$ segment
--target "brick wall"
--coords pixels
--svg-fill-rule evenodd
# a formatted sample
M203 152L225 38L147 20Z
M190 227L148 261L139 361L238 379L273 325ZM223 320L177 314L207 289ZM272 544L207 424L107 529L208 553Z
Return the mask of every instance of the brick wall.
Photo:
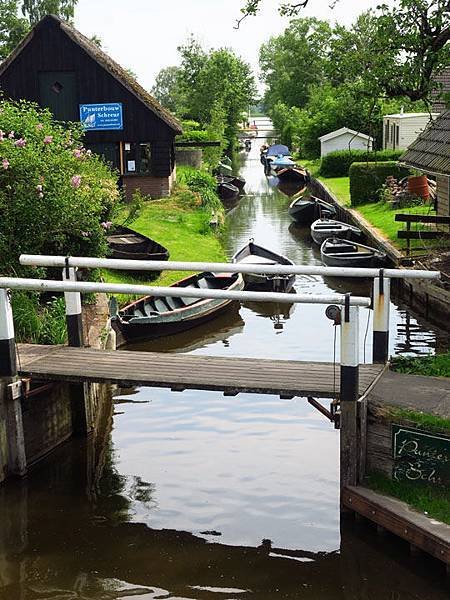
M134 191L139 189L142 194L154 198L160 198L169 196L172 189L173 184L176 179L176 169L174 169L171 175L167 177L127 176L123 176L123 184L127 200L131 200Z

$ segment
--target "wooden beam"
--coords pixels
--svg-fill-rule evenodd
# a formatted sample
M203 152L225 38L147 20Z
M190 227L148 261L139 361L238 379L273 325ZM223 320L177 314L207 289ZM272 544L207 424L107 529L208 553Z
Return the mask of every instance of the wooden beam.
M175 142L175 148L197 147L201 148L204 147L220 147L222 142L218 141L187 141L185 142Z
M399 239L431 239L446 238L450 238L450 232L436 231L410 231L400 230L397 235Z
M395 222L408 222L423 223L446 224L450 224L450 216L443 216L423 215L407 214L403 214L397 213L395 216Z
M357 486L344 488L342 495L342 502L345 507L354 511L427 553L442 561L447 565L450 565L450 526L440 522L410 508L406 503L399 500L373 491L367 488Z

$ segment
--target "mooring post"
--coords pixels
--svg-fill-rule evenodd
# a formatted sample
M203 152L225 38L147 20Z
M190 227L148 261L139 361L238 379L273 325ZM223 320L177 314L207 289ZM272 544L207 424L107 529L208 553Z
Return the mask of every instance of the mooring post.
M9 291L5 289L0 289L0 376L14 378L17 374L16 349L12 309L11 306Z
M66 320L69 346L80 347L84 346L82 319L82 315L81 294L78 292L65 292ZM76 281L76 268L68 266L69 259L67 258L66 266L63 270L63 281Z
M79 435L84 436L90 432L88 403L89 391L89 384L85 383L75 383L70 385L70 391L72 422L72 431L74 435ZM84 347L84 342L82 316L81 294L78 292L64 292L66 311L66 320L68 340L68 345L75 347ZM66 257L66 265L63 270L62 277L64 281L77 281L76 274L76 268L69 266L69 257Z
M359 392L359 306L350 306L350 297L349 293L346 297L341 320L341 358L340 381L340 409L341 413L340 430L340 468L341 490L350 485L356 485L358 480L358 438L357 415L357 403Z
M23 476L26 472L26 461L21 400L22 394L22 383L18 378L15 336L12 310L9 291L2 288L0 292L0 482L6 475L16 475Z
M379 276L374 278L373 287L373 307L374 313L373 320L373 363L386 363L389 355L389 324L390 302L390 287L391 281L389 277L385 277L382 269L380 269Z

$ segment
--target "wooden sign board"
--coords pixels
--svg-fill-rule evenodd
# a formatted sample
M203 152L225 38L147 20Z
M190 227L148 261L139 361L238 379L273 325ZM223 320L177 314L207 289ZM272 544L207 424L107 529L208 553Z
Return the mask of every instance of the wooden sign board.
M406 481L422 483L438 486L445 486L450 484L450 437L436 435L426 431L410 428L400 425L392 424L392 444L394 464L393 471L393 479L399 481Z

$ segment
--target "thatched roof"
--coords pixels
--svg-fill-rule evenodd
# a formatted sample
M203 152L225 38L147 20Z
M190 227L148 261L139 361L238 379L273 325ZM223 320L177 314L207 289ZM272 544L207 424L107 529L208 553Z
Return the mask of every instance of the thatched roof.
M79 46L95 61L147 107L170 127L177 134L182 133L182 128L180 123L170 112L160 105L158 101L148 92L122 67L104 52L100 47L78 31L73 26L54 15L47 15L36 25L0 66L0 76L10 66L21 52L33 38L35 33L46 20L51 20L59 25L60 29L74 42Z
M428 173L450 175L450 110L447 110L434 120L428 126L408 148L404 154L400 157L400 162Z

